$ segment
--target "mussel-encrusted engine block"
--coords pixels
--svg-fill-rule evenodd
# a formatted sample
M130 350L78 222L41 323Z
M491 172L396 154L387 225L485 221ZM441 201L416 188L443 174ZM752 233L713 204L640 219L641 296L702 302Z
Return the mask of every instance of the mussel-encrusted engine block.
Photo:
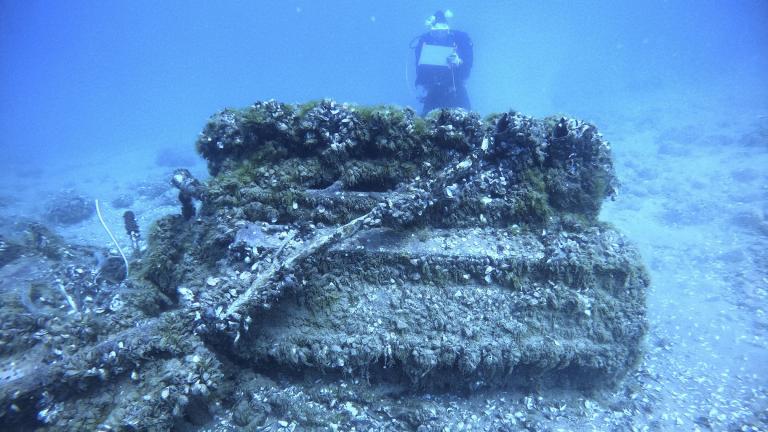
M483 119L461 110L442 110L423 120L410 110L393 107L358 107L326 100L296 107L267 100L242 110L226 110L213 116L196 144L213 174L203 195L201 218L190 226L202 245L194 259L209 267L213 282L192 289L191 300L197 307L197 333L255 366L275 370L333 371L375 379L406 381L423 388L532 385L595 386L622 376L640 357L639 345L645 330L645 295L649 279L634 248L615 229L596 220L603 200L615 194L616 186L609 146L593 125L569 118L532 119L513 111Z

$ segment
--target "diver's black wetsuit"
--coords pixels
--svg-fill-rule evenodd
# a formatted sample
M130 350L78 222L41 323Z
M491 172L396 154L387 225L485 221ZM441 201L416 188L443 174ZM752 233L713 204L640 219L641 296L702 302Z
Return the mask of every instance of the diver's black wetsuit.
M415 85L422 86L426 89L426 95L423 101L422 115L426 115L430 111L437 108L448 108L459 107L469 110L471 106L464 82L469 76L473 61L473 45L467 33L456 30L447 30L443 35L432 31L425 33L419 37L415 50L417 75ZM451 67L445 66L419 65L419 60L423 44L455 47L458 57L463 61L460 65Z

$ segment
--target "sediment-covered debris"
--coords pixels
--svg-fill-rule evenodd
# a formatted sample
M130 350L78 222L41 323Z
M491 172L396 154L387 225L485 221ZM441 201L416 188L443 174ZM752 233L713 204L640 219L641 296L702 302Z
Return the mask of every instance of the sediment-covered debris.
M62 191L62 192L47 203L46 218L51 223L62 225L70 225L82 222L90 217L94 214L94 209L92 200L82 196L71 190Z
M184 170L177 171L171 181L178 189L183 214L162 218L149 230L149 248L132 263L131 278L113 285L121 297L121 308L103 310L96 321L115 323L45 366L0 383L1 421L59 428L167 428L184 423L201 425L214 418L237 425L312 428L334 424L342 430L369 421L390 422L388 428L415 428L432 420L393 402L392 387L402 394L439 390L458 394L500 388L597 388L615 383L637 363L645 327L645 295L649 280L636 252L620 233L597 219L602 201L617 191L609 147L592 124L569 118L534 119L513 111L485 118L460 110L440 110L425 119L402 107L359 107L325 100L303 105L264 101L241 110L225 110L213 116L198 139L197 149L208 163L211 179L200 183ZM84 325L80 318L60 317L66 330ZM375 415L360 406L367 400L380 404ZM13 394L22 382L26 391Z

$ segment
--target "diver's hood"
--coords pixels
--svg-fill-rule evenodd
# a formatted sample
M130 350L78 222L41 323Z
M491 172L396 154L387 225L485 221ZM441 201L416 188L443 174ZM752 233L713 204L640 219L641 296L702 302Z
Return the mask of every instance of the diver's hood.
M426 19L425 24L430 30L449 30L450 28L447 22L447 19L452 18L453 14L451 10L447 10L443 12L439 11L435 14L431 16Z

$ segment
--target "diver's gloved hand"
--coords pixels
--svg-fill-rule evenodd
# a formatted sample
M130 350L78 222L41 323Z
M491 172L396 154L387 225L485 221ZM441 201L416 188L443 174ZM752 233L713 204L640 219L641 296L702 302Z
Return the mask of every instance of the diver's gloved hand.
M457 67L461 65L463 63L462 59L458 56L458 54L454 52L454 53L447 57L447 61L449 66L453 67Z

